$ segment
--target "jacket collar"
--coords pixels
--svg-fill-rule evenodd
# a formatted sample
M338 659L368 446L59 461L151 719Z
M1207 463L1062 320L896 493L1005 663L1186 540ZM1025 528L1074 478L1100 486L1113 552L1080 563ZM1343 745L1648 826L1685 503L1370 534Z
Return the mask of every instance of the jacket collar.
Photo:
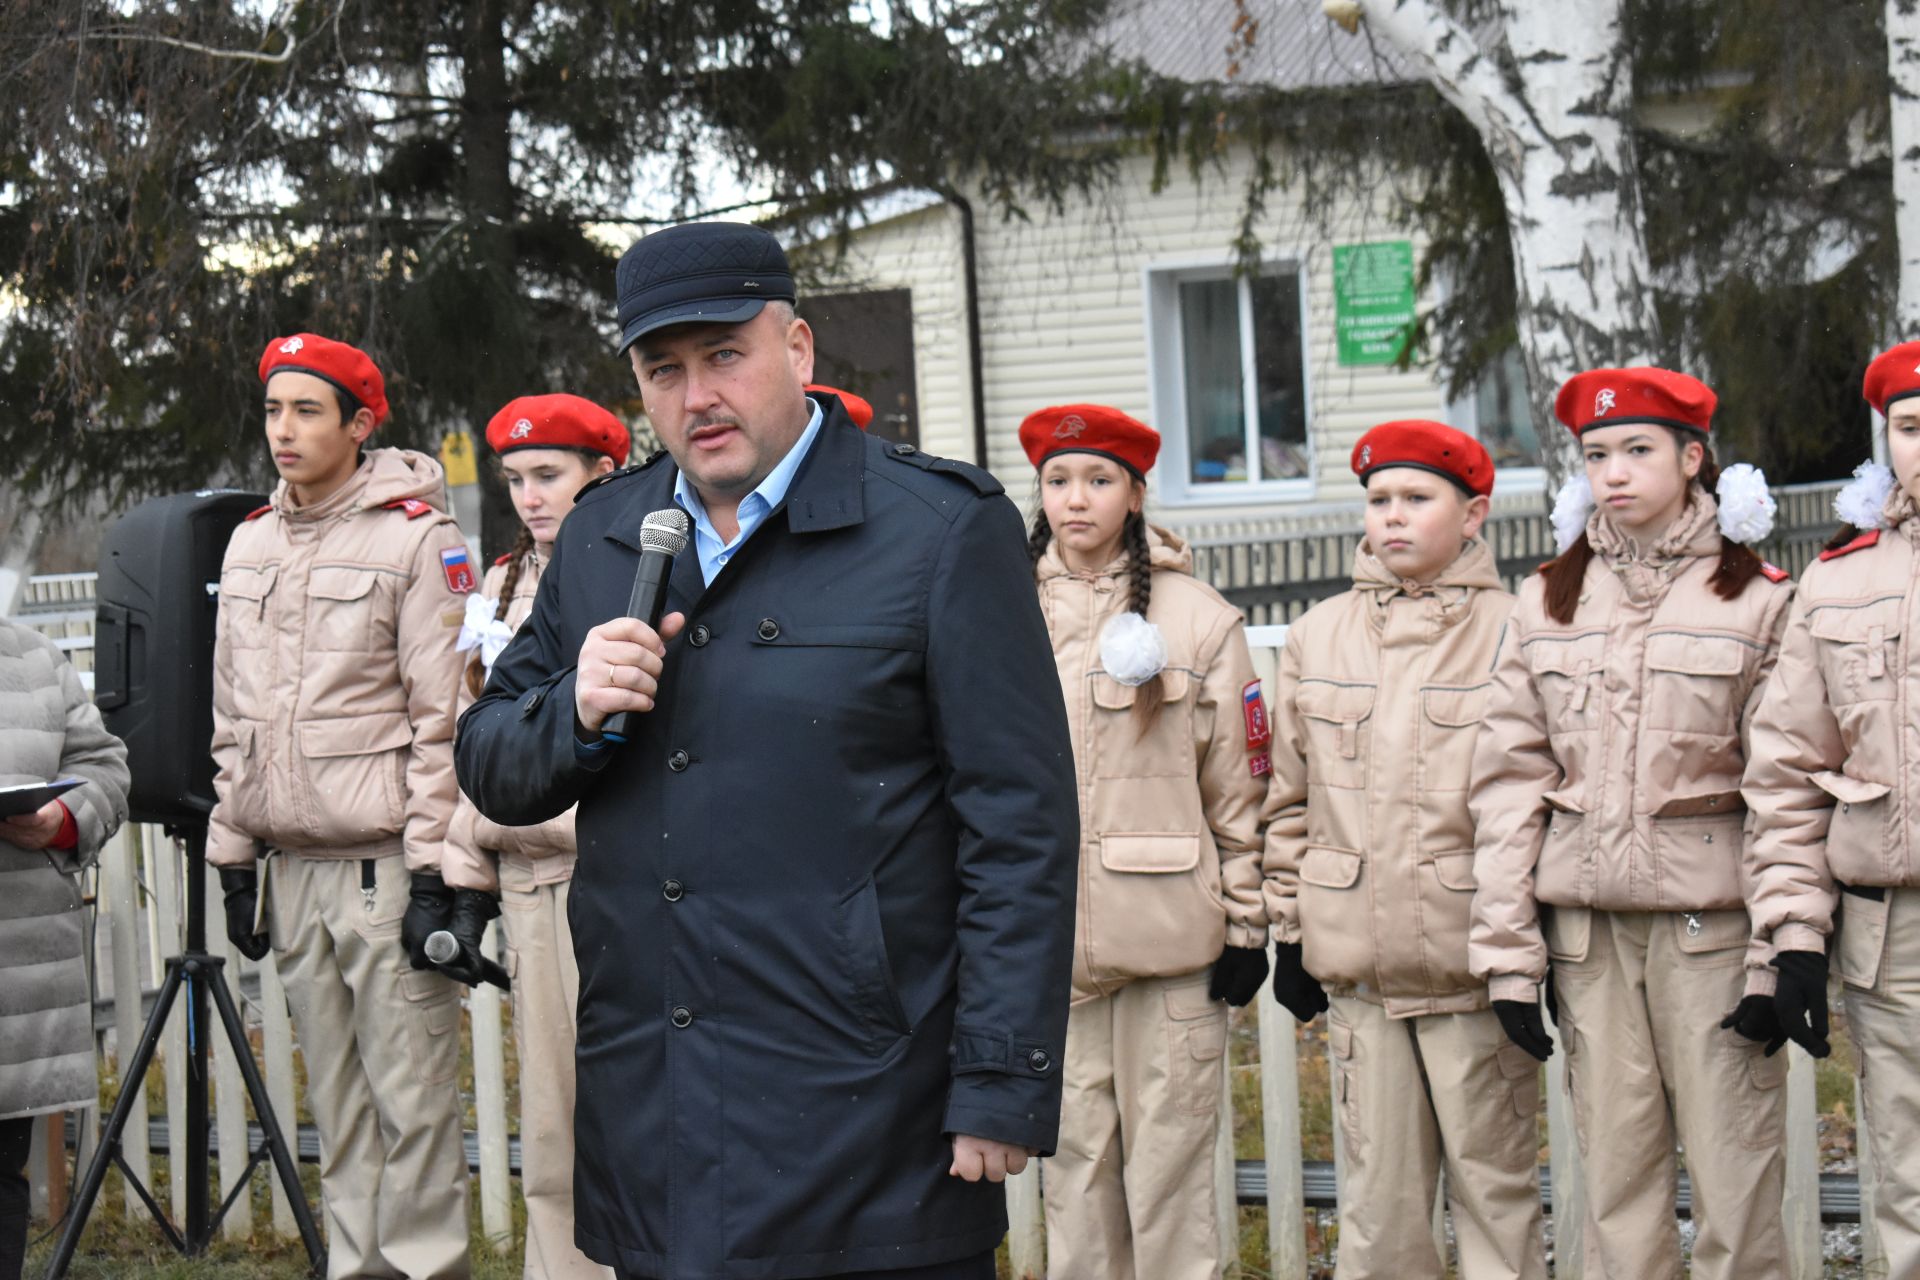
M1478 535L1466 542L1459 553L1430 584L1397 579L1373 553L1364 539L1356 549L1353 570L1354 587L1369 602L1368 616L1375 626L1383 625L1386 611L1396 599L1427 600L1437 609L1439 626L1445 627L1466 613L1463 608L1477 590L1503 588L1491 547Z
M1192 574L1193 558L1190 546L1180 535L1149 522L1147 529L1150 567L1155 570ZM1065 564L1057 542L1050 541L1035 567L1037 581L1044 583L1053 579L1076 576ZM1131 566L1124 551L1099 570L1076 575L1085 578L1123 578L1129 574Z

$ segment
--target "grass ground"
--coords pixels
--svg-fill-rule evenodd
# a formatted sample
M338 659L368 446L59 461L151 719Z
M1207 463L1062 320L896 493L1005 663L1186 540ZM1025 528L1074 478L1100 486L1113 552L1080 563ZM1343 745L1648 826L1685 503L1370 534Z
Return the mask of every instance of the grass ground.
M143 1213L131 1218L123 1211L124 1192L118 1171L111 1173L69 1274L77 1280L119 1280L122 1276L156 1280L296 1280L306 1274L305 1257L297 1241L281 1241L266 1226L271 1220L266 1178L256 1174L253 1190L254 1218L262 1227L249 1239L218 1242L206 1256L188 1261L175 1255ZM1834 1171L1854 1167L1854 1057L1841 1014L1836 1016L1834 1056L1818 1064L1817 1089L1823 1167ZM1230 1043L1235 1155L1244 1160L1262 1156L1262 1108L1256 1011L1233 1011ZM1299 1029L1297 1041L1304 1154L1307 1160L1332 1160L1332 1116L1323 1022ZM502 1253L489 1245L480 1229L477 1202L472 1211L472 1255L476 1280L515 1280L519 1275L525 1214L516 1183L513 1190L513 1236ZM1263 1280L1267 1275L1267 1220L1264 1208L1240 1209L1239 1263L1227 1273L1238 1280ZM1308 1212L1308 1256L1314 1280L1331 1277L1337 1229L1333 1214ZM42 1275L53 1243L47 1224L35 1224L35 1233L49 1233L29 1252L27 1276ZM517 1063L511 1050L506 1056L509 1115L517 1115ZM167 1160L155 1157L155 1194L166 1204ZM461 1087L472 1125L472 1072L470 1059L463 1061ZM149 1078L150 1105L158 1115L166 1106L157 1071ZM311 1203L318 1203L317 1170L302 1166ZM104 1077L102 1097L110 1103L118 1084L110 1075ZM1001 1277L1011 1276L1002 1249ZM1542 1119L1542 1160L1546 1152Z

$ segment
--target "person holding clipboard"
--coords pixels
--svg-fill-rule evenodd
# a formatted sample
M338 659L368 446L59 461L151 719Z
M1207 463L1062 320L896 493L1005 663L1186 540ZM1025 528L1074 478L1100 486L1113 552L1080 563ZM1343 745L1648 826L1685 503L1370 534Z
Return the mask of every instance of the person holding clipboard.
M29 1190L24 1173L35 1118L95 1104L98 1092L92 1046L79 877L127 816L128 771L124 744L105 730L99 714L64 655L50 640L16 623L0 620L0 988L7 996L0 1004L0 1073L0 1280L19 1280L25 1252Z

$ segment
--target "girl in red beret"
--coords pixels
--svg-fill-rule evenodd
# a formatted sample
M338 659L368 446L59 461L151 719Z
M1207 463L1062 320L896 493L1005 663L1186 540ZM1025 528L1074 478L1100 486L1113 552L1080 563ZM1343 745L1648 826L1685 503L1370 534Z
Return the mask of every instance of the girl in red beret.
M455 934L476 948L487 923L504 906L505 941L512 960L515 1040L519 1060L523 1191L527 1209L526 1275L600 1280L607 1274L574 1246L573 1200L574 1016L579 984L566 905L576 856L573 811L538 826L511 828L489 822L461 795L449 826L441 874L456 891ZM512 550L489 567L481 591L471 597L459 647L472 653L460 699L462 711L478 697L491 664L532 610L535 592L559 529L582 486L624 464L630 449L629 429L605 408L575 395L522 396L503 407L489 423L485 439L497 455L522 526ZM469 982L478 974L455 973Z
M1266 710L1237 609L1191 575L1191 553L1176 536L1145 522L1145 479L1160 446L1154 430L1109 406L1066 405L1037 411L1021 424L1020 440L1038 470L1041 501L1030 535L1036 578L1065 693L1081 785L1081 849L1075 955L1060 1137L1045 1173L1049 1268L1054 1275L1211 1280L1235 1245L1218 1237L1213 1171L1228 1003L1244 1006L1256 993L1267 971L1258 820L1269 768Z
M1753 818L1746 863L1755 885L1752 909L1756 952L1772 951L1780 973L1776 1004L1794 1029L1825 1034L1827 960L1837 969L1858 1065L1862 1137L1869 1140L1880 1175L1874 1181L1875 1218L1889 1276L1920 1276L1920 1020L1920 788L1920 757L1913 730L1920 693L1920 650L1913 625L1920 602L1920 342L1906 342L1874 358L1863 381L1866 400L1886 421L1886 466L1864 462L1834 504L1845 525L1801 579L1774 676L1753 722L1754 749L1743 781Z
M1596 369L1571 378L1557 395L1556 416L1577 436L1584 464L1554 511L1565 551L1524 583L1500 650L1488 712L1475 752L1470 803L1476 825L1476 882L1468 958L1514 1042L1543 1060L1553 1049L1539 1010L1542 986L1568 1060L1567 1071L1589 1198L1588 1269L1607 1276L1679 1277L1683 1265L1675 1215L1678 1147L1684 1147L1693 1190L1692 1275L1723 1280L1785 1276L1782 1226L1785 1042L1773 995L1812 979L1795 964L1749 945L1749 884L1740 864L1748 819L1740 785L1750 750L1749 721L1773 670L1793 588L1744 544L1767 536L1773 503L1752 467L1717 468L1709 444L1715 393L1692 377L1658 368Z

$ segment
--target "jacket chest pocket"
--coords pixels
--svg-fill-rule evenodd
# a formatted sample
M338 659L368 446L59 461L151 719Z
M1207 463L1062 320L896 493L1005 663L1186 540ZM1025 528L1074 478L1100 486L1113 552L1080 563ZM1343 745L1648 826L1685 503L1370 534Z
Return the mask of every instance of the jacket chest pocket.
M1377 693L1376 685L1305 679L1295 687L1295 704L1304 725L1307 742L1308 774L1310 783L1345 789L1358 789L1366 786L1372 717Z
M243 650L259 649L268 646L273 630L267 618L279 572L277 565L252 566L236 565L227 567L221 577L217 607L221 623L233 648Z
M1418 764L1422 791L1463 792L1470 786L1472 758L1480 724L1485 715L1491 684L1485 683L1471 687L1426 687L1421 690L1422 712Z
M1904 668L1899 647L1903 626L1903 597L1895 595L1862 604L1820 606L1814 610L1808 624L1831 701L1837 706L1858 702L1893 700L1898 679Z
M1099 670L1089 676L1094 725L1093 741L1096 776L1104 778L1167 776L1195 777L1198 766L1193 730L1194 680L1186 670L1168 668L1159 673L1160 703L1143 731L1136 708L1152 682L1132 687Z
M1550 733L1585 731L1597 725L1604 665L1606 636L1602 632L1591 632L1572 636L1544 635L1528 638L1525 651L1533 681L1544 708Z
M1761 648L1737 637L1689 632L1650 632L1646 645L1647 680L1643 701L1646 726L1658 730L1725 737L1738 736L1739 717L1745 702L1747 664L1761 656Z
M386 594L380 587L381 574L375 569L324 565L313 568L308 589L309 601L306 641L308 650L363 652L372 651L374 634L391 634L391 625L382 628L382 606Z

